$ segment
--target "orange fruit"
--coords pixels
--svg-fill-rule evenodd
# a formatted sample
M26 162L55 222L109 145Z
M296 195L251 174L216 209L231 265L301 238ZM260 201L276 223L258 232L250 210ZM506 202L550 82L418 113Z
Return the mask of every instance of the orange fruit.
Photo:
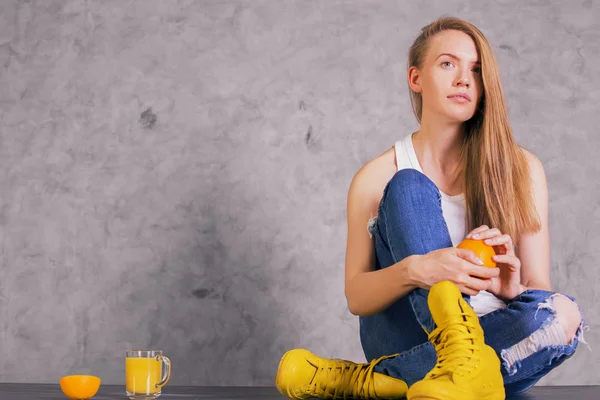
M483 266L487 267L492 268L496 267L496 264L492 258L496 254L494 249L490 246L486 245L482 240L466 239L457 245L457 248L472 250L476 254L474 255L483 261Z
M89 375L72 375L68 376L65 376L60 379L60 386L64 394L71 399L88 399L94 396L98 391L100 384L100 378Z

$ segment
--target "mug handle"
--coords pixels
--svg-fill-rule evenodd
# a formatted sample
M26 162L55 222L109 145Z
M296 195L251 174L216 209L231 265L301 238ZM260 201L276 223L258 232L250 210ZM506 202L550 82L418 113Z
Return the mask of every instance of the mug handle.
M171 364L170 359L165 356L157 355L156 357L157 361L162 361L163 365L166 366L166 376L163 375L163 377L161 381L155 385L157 389L158 388L162 388L169 380L171 375Z

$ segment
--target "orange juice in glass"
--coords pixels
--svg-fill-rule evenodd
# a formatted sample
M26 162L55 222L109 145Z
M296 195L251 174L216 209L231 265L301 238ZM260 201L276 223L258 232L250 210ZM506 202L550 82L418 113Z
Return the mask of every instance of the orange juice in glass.
M131 399L154 399L161 395L161 388L170 380L171 366L170 360L167 357L163 356L161 351L153 350L131 350L126 352L126 395Z

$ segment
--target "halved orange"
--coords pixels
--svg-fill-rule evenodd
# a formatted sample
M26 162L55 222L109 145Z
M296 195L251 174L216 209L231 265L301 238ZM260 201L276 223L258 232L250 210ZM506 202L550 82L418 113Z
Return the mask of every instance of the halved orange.
M472 250L478 258L479 258L484 262L483 266L492 268L496 267L496 262L491 258L496 254L494 248L486 244L481 240L470 239L466 239L457 245L457 248Z
M100 384L100 378L89 375L72 375L68 376L65 376L60 379L60 386L64 394L71 399L88 399L94 396L98 391Z

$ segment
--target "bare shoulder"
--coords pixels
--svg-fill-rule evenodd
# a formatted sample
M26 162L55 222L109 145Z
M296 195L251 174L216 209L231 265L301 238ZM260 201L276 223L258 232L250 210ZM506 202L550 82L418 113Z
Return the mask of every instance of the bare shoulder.
M524 154L527 161L531 176L534 182L535 186L542 185L546 185L546 178L544 168L542 163L536 155L530 151L522 147L520 147Z
M361 203L367 203L370 210L376 213L380 201L386 184L392 178L396 171L396 166L394 148L392 147L380 155L367 162L357 171L352 180L348 195L348 201L355 200Z

